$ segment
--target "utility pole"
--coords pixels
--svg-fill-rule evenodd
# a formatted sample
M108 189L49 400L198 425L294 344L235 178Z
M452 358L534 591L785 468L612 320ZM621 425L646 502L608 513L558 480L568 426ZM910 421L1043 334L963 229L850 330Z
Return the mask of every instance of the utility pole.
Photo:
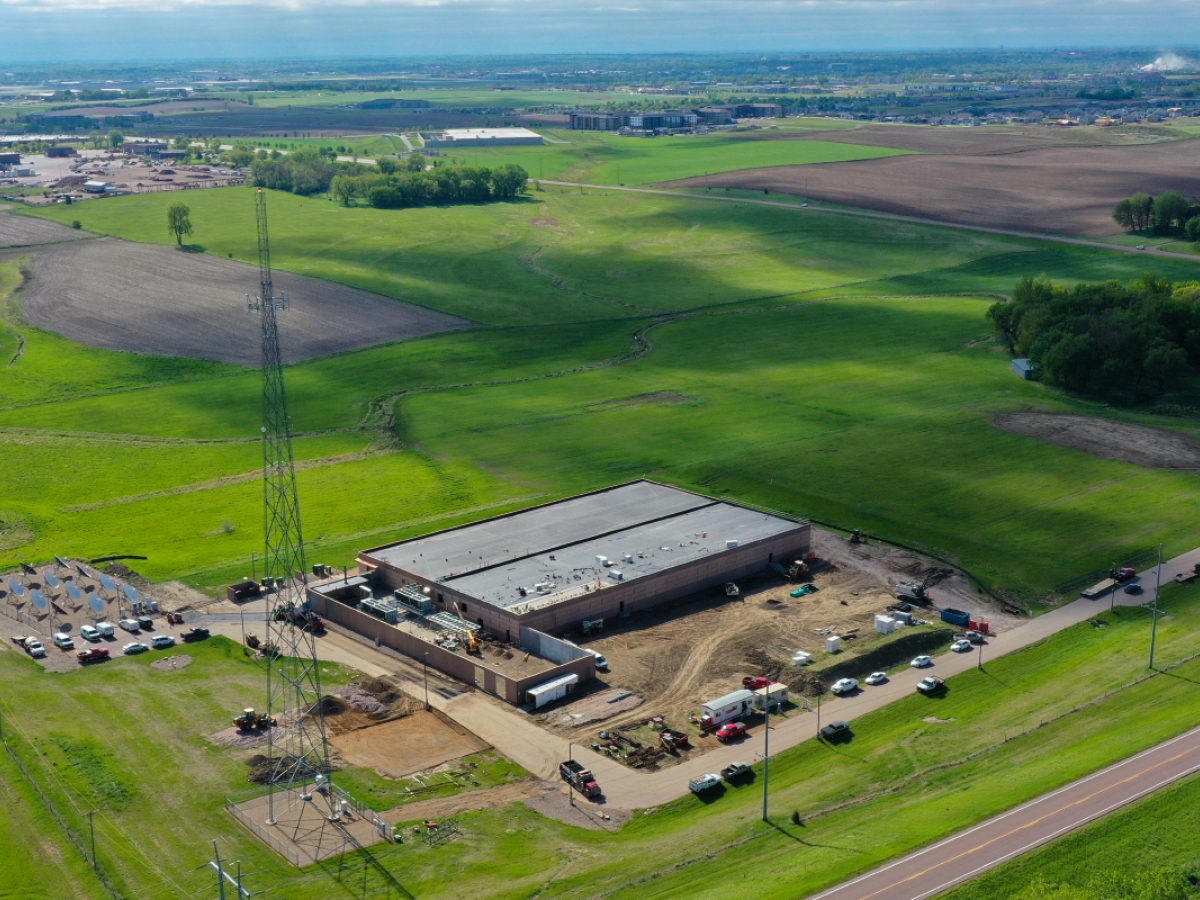
M977 668L982 672L982 662L983 640L981 639L978 645L978 657Z
M252 892L243 886L240 860L236 864L236 875L228 871L225 864L221 859L215 839L212 843L213 847L213 859L206 864L216 872L217 887L219 900L226 900L226 881L234 887L236 900L247 900L256 893L262 893L262 891Z
M424 652L423 667L424 692L425 700L425 710L429 712L430 708L428 686L428 652Z
M769 685L764 709L765 717L764 740L764 749L763 758L764 762L763 779L763 801L762 818L763 822L769 822L768 813L769 758L770 707L769 698Z
M1156 643L1156 632L1158 617L1158 607L1161 578L1162 557L1163 547L1161 543L1158 548L1158 559L1155 572L1156 573L1155 590L1152 613L1152 630L1150 647L1148 668L1153 669Z
M90 839L92 863L94 869L98 869L98 862L96 852L95 840L94 821L95 810L87 812L89 823Z

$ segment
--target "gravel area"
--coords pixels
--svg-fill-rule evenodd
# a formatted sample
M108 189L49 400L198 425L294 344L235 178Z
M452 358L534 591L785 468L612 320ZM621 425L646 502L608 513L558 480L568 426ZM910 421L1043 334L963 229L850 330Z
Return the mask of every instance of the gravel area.
M1145 426L1086 416L1039 413L1009 413L997 415L993 421L999 428L1013 433L1037 438L1083 451L1102 458L1115 459L1151 468L1200 469L1200 441L1185 434Z

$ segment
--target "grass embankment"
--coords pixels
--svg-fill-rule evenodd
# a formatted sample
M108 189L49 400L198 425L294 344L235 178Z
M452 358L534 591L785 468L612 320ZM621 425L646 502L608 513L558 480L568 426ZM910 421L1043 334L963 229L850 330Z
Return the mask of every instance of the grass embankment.
M1100 873L1116 868L1129 872L1132 864L1138 872L1177 866L1200 877L1200 853L1197 849L1196 811L1200 808L1200 775L1193 775L1103 819L991 871L942 895L943 900L989 900L1010 893L1013 885L1031 885L1039 879L1047 885L1067 885L1083 889Z
M1148 675L1145 668L1149 616L1142 609L1103 614L1106 628L1084 623L1039 644L953 679L944 699L910 697L855 721L853 741L834 747L810 741L772 760L770 825L760 822L761 781L730 789L708 805L688 796L640 815L615 834L586 830L541 817L518 805L459 814L463 836L434 850L418 842L372 850L413 896L719 896L735 883L766 899L798 897L905 852L1178 733L1194 724L1200 705L1194 686L1200 660L1176 665L1196 648L1190 622L1200 607L1200 589L1167 588L1157 659L1169 673ZM16 652L0 652L5 733L77 835L86 835L86 811L96 808L97 847L103 873L126 895L151 898L189 895L212 883L201 868L216 836L226 859L239 859L253 889L268 885L294 898L325 897L342 890L387 896L377 875L364 875L354 860L296 871L224 815L221 798L245 793L244 752L213 746L201 736L225 728L230 711L255 702L262 690L262 670L220 639L185 648L195 661L181 671L157 672L145 658L121 659L64 675L50 675ZM12 820L26 838L58 847L60 882L31 878L33 864L9 863L13 878L30 879L29 896L98 896L97 886L57 827L39 819L41 806L14 809ZM368 773L353 773L343 784L385 792L395 787ZM327 665L323 681L339 683L348 673ZM1194 820L1179 825L1194 840ZM496 771L497 780L524 773ZM794 809L805 824L789 824Z
M1000 431L990 423L995 412L1028 409L1118 417L1168 428L1180 420L1114 411L1017 380L989 337L985 307L1023 275L1053 272L1058 280L1196 275L1190 263L899 223L878 223L805 211L612 193L545 190L521 204L396 212L341 208L333 203L272 194L272 247L276 264L472 317L482 328L294 365L288 375L305 511L314 558L337 564L358 548L518 504L646 474L899 539L959 560L989 582L1029 595L1162 540L1170 553L1196 545L1188 504L1199 499L1194 475L1134 466ZM12 545L5 558L47 558L50 553L142 552L152 576L184 573L205 586L240 573L256 543L258 387L255 373L213 365L155 361L79 348L31 331L26 356L0 380L0 427L10 428L2 450L21 483L0 504L35 537ZM198 237L212 252L247 257L255 245L249 190L196 191L189 198ZM48 218L79 217L92 230L165 244L165 198L147 195L48 211ZM36 385L45 382L63 400L36 403ZM41 366L24 384L12 381L27 366ZM136 390L113 388L122 377Z
M479 790L531 777L523 768L493 751L484 751L457 760L435 773L419 778L393 778L382 776L372 770L358 768L338 773L338 784L376 811L390 810L402 805L453 796L461 793L464 789Z

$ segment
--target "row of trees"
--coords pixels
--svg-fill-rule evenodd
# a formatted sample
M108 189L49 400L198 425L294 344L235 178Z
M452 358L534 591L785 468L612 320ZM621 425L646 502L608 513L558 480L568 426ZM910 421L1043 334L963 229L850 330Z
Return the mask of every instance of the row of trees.
M1112 217L1121 227L1130 232L1151 230L1159 234L1183 233L1191 241L1200 241L1200 203L1188 200L1177 192L1167 191L1155 198L1146 193L1140 193L1117 202Z
M338 168L334 156L322 150L304 149L285 156L276 152L270 154L260 153L251 163L251 173L254 184L270 189L288 191L305 196L328 191Z
M479 203L513 200L525 191L528 179L526 171L519 166L507 165L492 169L485 167L460 167L438 166L427 170L380 172L358 175L338 175L332 181L331 192L345 206L361 200L376 208L389 209L462 203Z
M1053 284L1045 278L1022 278L1009 301L994 304L987 313L1013 356L1028 357L1039 365L1043 380L1079 393L1114 399L1141 401L1153 399L1178 387L1200 369L1200 281L1176 282L1148 275L1128 284L1113 281L1065 286Z

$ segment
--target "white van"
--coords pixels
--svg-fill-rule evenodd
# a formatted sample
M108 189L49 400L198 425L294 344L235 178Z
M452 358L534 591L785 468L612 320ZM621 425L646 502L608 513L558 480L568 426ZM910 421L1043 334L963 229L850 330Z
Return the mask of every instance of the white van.
M124 618L118 621L121 628L131 633L138 633L140 630L140 623L135 619Z
M52 635L52 640L55 646L63 650L72 650L75 646L73 639L65 633L61 632L57 632Z
M101 633L99 629L93 626L84 624L80 627L80 636L86 640L94 642L100 640L101 636Z
M115 627L111 622L105 621L97 622L96 628L102 636L110 638L115 637Z
M604 670L608 670L608 662L604 655L593 649L589 648L582 648L588 653L593 656L595 660L595 664L598 669Z

